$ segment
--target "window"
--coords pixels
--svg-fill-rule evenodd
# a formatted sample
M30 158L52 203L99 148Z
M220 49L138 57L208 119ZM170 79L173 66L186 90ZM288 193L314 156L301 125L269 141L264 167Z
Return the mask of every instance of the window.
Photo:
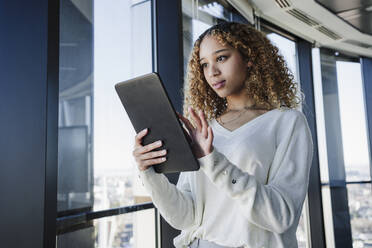
M358 59L327 49L314 48L313 53L314 81L314 88L316 104L320 167L322 186L322 196L327 247L334 247L342 243L356 247L365 247L371 244L371 235L372 229L371 212L367 206L371 206L372 202L371 192L370 157L367 140L368 135L366 125L365 101L361 76L361 67Z
M114 88L114 84L152 71L152 56L151 1L91 1L61 0L60 17L60 80L59 103L58 198L58 218L67 218L78 214L97 213L151 201L135 173L132 154L135 132ZM87 221L64 231L58 237L58 247L71 247L79 244L83 247L155 247L155 223L146 230L137 227L155 221L154 209L138 212ZM138 239L145 236L145 240Z

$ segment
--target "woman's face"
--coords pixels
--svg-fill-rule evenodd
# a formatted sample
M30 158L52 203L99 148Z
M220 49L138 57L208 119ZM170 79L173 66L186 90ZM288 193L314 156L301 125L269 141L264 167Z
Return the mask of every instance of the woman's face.
M232 95L239 95L244 88L245 81L247 77L247 68L252 64L244 61L242 56L238 50L228 45L222 45L212 36L206 36L202 41L200 45L199 59L204 76L210 87L221 97L226 97Z

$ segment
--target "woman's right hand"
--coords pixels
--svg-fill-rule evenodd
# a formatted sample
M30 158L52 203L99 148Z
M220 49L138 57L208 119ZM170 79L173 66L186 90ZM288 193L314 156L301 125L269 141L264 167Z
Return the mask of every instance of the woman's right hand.
M146 134L147 136L148 129L144 129L135 136L135 140L134 149L132 153L135 159L137 165L140 171L142 171L146 170L151 166L162 163L166 161L166 156L165 156L167 152L166 149L161 150L157 151L151 151L154 149L162 146L162 141L160 140L144 146L142 144L142 139Z

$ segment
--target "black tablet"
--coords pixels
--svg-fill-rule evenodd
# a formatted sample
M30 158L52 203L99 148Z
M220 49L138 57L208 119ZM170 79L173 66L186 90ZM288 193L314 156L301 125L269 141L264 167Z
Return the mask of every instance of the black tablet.
M185 171L192 171L199 170L199 164L192 152L191 146L188 141L185 131L170 100L163 84L160 79L159 75L155 73L151 73L116 84L115 88L135 130L138 133L144 129L149 127L149 132L142 140L142 145L146 145L159 140L163 140L163 146L153 150L167 149L167 160L160 164L154 165L154 168L157 173L171 173Z

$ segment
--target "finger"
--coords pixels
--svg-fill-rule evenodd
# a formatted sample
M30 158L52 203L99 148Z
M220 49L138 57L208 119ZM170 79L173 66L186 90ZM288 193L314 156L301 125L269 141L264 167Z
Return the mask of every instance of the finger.
M143 154L139 156L139 159L144 161L147 160L160 157L166 155L167 151L166 149L162 149L164 150L150 152Z
M166 157L162 157L160 158L152 159L143 161L139 167L139 169L143 171L144 170L148 169L150 166L154 166L153 165L162 163L166 161Z
M136 158L137 160L140 155L148 152L151 151L156 148L162 146L162 144L161 140L154 142L145 146L138 146L133 152L133 154Z
M208 124L205 118L204 112L200 110L199 111L199 115L201 120L202 126L202 133L203 137L207 139L208 133L208 129L207 131L208 125Z
M188 131L191 133L193 132L195 128L194 128L192 124L188 119L181 115L180 116L180 117L182 121L185 125Z
M176 112L178 117L182 120L185 119L186 119L183 115L178 112Z
M146 153L152 151L152 150L162 146L162 142L163 141L159 140L157 141L156 141L147 145L144 146L140 148L140 152L141 154Z
M201 122L198 116L190 106L189 109L189 110L191 114L191 116L195 122L197 130L201 130L202 126Z
M193 142L191 135L188 133L186 129L182 127L182 129L185 135L187 140L189 143L190 144L194 143Z
M148 128L144 129L138 133L135 137L135 147L142 146L142 138L147 134L148 130Z
M214 136L213 131L211 126L209 126L208 129L208 136L207 141L208 145L212 146L210 145L212 145Z

